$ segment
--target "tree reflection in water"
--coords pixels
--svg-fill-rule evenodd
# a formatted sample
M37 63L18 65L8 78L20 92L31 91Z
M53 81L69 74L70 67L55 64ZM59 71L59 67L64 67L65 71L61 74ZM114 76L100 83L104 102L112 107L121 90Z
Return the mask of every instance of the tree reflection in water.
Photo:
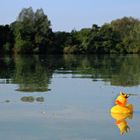
M49 89L49 85L51 81L52 77L54 73L60 74L64 74L71 73L73 78L89 78L94 80L92 81L98 81L98 79L105 81L103 82L108 82L112 85L119 86L135 86L140 84L140 60L139 62L140 56L138 55L125 55L127 56L119 55L121 56L113 55L87 55L89 56L83 55L76 55L52 56L54 55L47 56L31 55L27 55L19 56L21 55L17 55L15 56L5 56L0 58L0 82L3 83L11 83L18 84L19 86L17 90L19 91L26 92L47 92Z

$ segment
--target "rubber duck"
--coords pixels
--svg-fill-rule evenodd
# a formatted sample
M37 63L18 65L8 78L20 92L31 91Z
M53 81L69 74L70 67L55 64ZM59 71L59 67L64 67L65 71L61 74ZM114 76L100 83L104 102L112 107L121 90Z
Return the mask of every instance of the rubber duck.
M115 123L118 128L119 128L121 136L122 134L123 136L123 134L128 132L129 129L130 131L130 126L129 128L127 121L126 122L127 117L128 119L132 119L133 115L132 113L126 114L121 114L111 113L112 118L114 118L116 120Z
M112 107L110 111L112 112L110 113L120 113L124 114L133 113L133 105L131 104L127 104L127 98L130 96L125 93L121 92L120 91L120 95L116 98L115 103L116 105Z

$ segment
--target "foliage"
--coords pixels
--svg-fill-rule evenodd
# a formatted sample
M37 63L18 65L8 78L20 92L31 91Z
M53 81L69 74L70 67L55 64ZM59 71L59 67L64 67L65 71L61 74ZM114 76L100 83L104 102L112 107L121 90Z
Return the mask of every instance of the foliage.
M6 26L0 25L0 53L3 53L7 52L5 53L9 52L8 53L12 51L12 47L14 42L14 36L9 26L10 25L4 25Z
M47 47L50 47L52 42L51 37L52 39L52 31L50 27L50 21L49 21L47 16L44 13L42 9L37 9L36 12L33 11L31 7L27 8L26 10L26 8L22 9L17 19L14 23L11 24L13 31L15 35L15 49L17 53L40 53L44 52L44 54L47 50Z
M115 20L111 22L111 27L112 25L113 30L117 31L120 35L121 39L120 43L118 43L118 51L126 53L139 53L140 51L140 35L139 37L140 33L140 22L139 20L132 17L123 17L125 18Z
M30 6L29 8L23 8L20 13L16 21L9 25L4 25L6 26L0 25L0 53L22 53L20 54L29 53L39 53L43 54L50 53L60 54L64 53L69 54L85 54L94 53L101 54L105 53L109 54L116 53L140 53L140 20L136 19L132 17L124 17L120 19L113 20L111 23L105 24L100 27L94 23L91 28L84 28L79 31L73 30L70 32L53 32L51 28L51 23L48 18L44 13L43 9L38 9L34 12Z

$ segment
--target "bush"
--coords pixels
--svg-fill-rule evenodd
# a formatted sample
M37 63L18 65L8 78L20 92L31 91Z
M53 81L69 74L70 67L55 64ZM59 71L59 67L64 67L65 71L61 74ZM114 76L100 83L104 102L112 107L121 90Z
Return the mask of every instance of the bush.
M12 45L8 42L3 45L4 52L10 52L12 47Z
M17 40L15 46L17 54L18 53L31 53L32 51L32 43L30 41L22 40Z
M65 53L63 54L77 54L79 49L78 48L75 44L74 46L69 46L64 48L63 52Z

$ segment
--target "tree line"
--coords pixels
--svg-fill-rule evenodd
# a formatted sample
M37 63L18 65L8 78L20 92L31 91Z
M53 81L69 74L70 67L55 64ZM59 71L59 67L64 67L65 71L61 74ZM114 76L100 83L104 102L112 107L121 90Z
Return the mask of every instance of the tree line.
M45 54L49 53L58 54L90 54L88 53L95 54L100 54L125 53L123 54L130 53L140 53L140 20L132 17L122 17L124 18L114 20L110 23L105 23L104 25L100 26L93 24L91 28L84 28L79 31L73 30L70 32L53 32L51 27L51 23L47 16L42 9L38 9L34 12L32 7L22 9L18 16L18 17L15 21L8 25L0 25L0 54L14 53L25 54Z

